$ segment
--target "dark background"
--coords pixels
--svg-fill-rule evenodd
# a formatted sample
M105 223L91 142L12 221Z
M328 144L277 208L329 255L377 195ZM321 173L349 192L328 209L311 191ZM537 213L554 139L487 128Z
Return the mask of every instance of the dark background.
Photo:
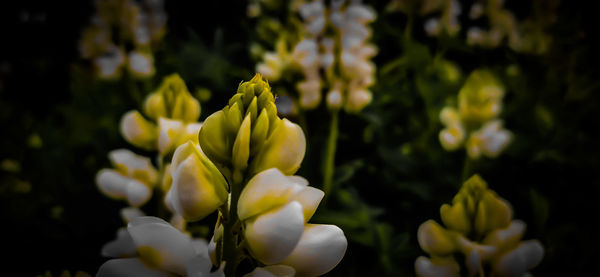
M22 276L41 274L47 270L57 275L63 270L94 272L106 260L99 255L101 246L114 237L117 228L123 225L117 213L126 204L105 198L96 188L93 175L101 168L109 165L106 155L112 149L129 146L119 135L117 126L120 116L126 111L141 106L137 98L121 95L123 84L96 81L85 69L90 66L79 58L76 46L81 32L94 10L93 1L13 1L0 3L0 160L9 159L19 161L20 169L14 172L0 171L0 209L4 253L8 255L7 271ZM593 225L598 218L597 198L600 192L599 91L600 85L598 45L591 42L597 37L597 11L575 1L563 1L556 10L558 21L547 31L555 38L549 52L540 56L522 55L503 48L492 50L448 51L446 58L457 63L465 73L484 65L497 69L512 63L520 64L521 72L517 79L501 76L508 88L503 116L507 127L516 134L515 142L499 159L482 161L476 169L497 193L513 204L516 217L529 223L525 239L537 238L545 245L546 255L540 266L532 271L537 276L600 274L596 261L600 241ZM432 108L415 80L425 78L427 84L435 84L417 62L404 72L381 73L374 89L374 102L360 115L342 115L336 174L339 191L315 217L315 221L335 223L343 228L350 241L347 255L331 276L414 275L413 265L415 257L422 255L415 238L418 225L431 217L439 222L439 205L450 202L459 187L464 152L447 153L440 149L437 137L439 122L431 122L427 111ZM202 105L202 119L223 106L241 80L247 80L252 76L255 63L248 55L248 44L255 39L253 21L245 17L246 1L167 1L168 31L157 57L157 77L178 71L192 89L203 87L212 90L212 98ZM374 61L380 67L414 48L394 34L404 22L399 14L384 14L372 25L375 33L373 40L380 50ZM318 187L320 155L328 126L318 122L328 114L322 107L307 117L312 123L307 156L300 173ZM434 52L439 43L423 36L414 35L425 51ZM524 14L530 11L530 1L507 1L510 8ZM386 3L377 0L370 5L381 11ZM41 137L42 144L30 143L35 136ZM353 219L344 223L340 214ZM153 78L152 85L157 85L161 78Z

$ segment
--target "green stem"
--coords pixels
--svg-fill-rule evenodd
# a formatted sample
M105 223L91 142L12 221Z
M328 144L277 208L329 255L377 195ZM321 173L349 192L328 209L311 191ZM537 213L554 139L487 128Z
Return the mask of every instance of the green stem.
M335 155L337 146L338 130L338 119L339 111L332 111L331 114L330 130L327 143L324 161L323 170L323 190L325 194L325 198L327 198L332 188L333 178L335 166Z
M239 219L237 213L237 208L238 200L245 182L235 177L240 175L234 174L233 183L231 187L231 196L229 206L228 208L226 203L223 209L223 214L224 218L223 223L223 260L227 262L225 269L225 276L235 276L237 266L241 259L241 252L238 246L238 237L240 229Z
M466 156L465 159L463 166L462 174L461 177L461 181L460 185L466 181L470 176L472 174L474 163L474 159L473 161L470 157Z

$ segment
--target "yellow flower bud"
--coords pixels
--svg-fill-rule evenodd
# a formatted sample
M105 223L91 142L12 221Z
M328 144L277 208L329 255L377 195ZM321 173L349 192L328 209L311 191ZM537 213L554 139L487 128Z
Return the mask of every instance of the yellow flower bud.
M120 126L121 133L126 140L133 145L140 148L147 150L152 150L156 149L156 145L157 135L156 126L151 122L147 120L137 111L133 110L128 112L123 116L121 121Z
M188 221L195 221L203 218L214 211L226 202L228 197L227 184L223 176L212 162L203 154L198 145L190 141L178 147L172 159L171 170L173 177L173 183L168 193L168 197L172 207Z
M227 164L231 159L232 148L233 140L226 130L225 121L225 112L222 110L216 112L211 115L204 121L203 126L200 130L199 135L199 142L204 153L213 161L218 163Z
M451 229L459 232L463 234L468 234L471 229L471 223L467 213L464 206L462 202L458 202L451 206L447 204L442 205L440 209L441 218L444 225Z
M162 117L170 119L179 120L186 122L193 122L197 121L200 115L200 104L189 92L184 82L178 74L173 74L164 78L158 90L148 96L144 104L144 112L152 119L157 120Z
M248 160L250 153L250 140L251 118L250 114L245 118L240 127L238 133L234 142L232 154L232 160L234 168L240 171L245 170L248 165ZM252 103L256 103L254 100Z
M306 142L304 134L300 126L291 122L287 118L278 122L277 126L265 143L252 162L250 167L251 175L255 174L269 168L275 167L282 171L285 175L292 175L298 170L304 157L306 146Z
M480 234L484 234L492 230L507 227L512 218L512 209L507 201L498 197L494 192L487 190L489 191L484 192L479 202L474 224L475 230Z

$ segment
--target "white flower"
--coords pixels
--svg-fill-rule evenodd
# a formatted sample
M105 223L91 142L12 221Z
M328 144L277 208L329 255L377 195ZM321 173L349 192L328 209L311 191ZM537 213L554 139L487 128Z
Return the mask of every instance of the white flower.
M134 76L142 78L151 76L155 74L155 69L153 63L153 59L151 55L136 50L129 52L128 57L129 62L128 65L129 70L133 73Z
M482 154L488 157L493 158L497 157L508 145L512 139L512 132L502 128L502 120L492 120L483 125L480 129L472 133L466 145L468 156L474 159L479 158Z
M98 71L99 77L107 79L111 79L119 76L121 67L125 61L125 57L122 49L112 45L104 55L97 57L94 61L95 66L98 68L99 72Z
M272 168L255 175L248 183L240 195L237 212L239 219L244 223L244 234L251 253L256 259L267 265L280 264L289 265L295 269L297 276L315 276L323 274L329 271L337 265L344 255L347 245L346 239L341 229L332 225L306 224L316 210L324 194L321 190L308 186L308 182L304 178L297 176L285 176L277 168Z
M101 266L96 276L100 277L169 276L193 276L197 277L204 276L213 277L224 276L222 267L214 272L210 272L212 264L208 256L208 249L205 241L192 239L160 218L143 216L135 218L129 223L127 230L137 250L138 256L133 258L117 259L109 260Z

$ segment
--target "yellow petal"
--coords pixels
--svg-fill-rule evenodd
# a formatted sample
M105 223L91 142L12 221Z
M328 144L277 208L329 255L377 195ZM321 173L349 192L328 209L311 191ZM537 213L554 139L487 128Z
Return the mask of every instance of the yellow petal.
M450 233L437 223L433 220L429 220L419 226L417 237L419 243L422 249L426 252L433 255L438 255L440 256L447 255L452 253L457 249Z
M120 124L120 129L121 133L126 140L133 145L137 147L142 148L146 150L154 150L156 147L157 134L156 127L153 123L148 121L137 111L133 110L126 113L123 117Z
M285 175L292 175L298 170L303 160L306 148L306 142L304 134L300 126L291 122L284 118L270 136L268 140L252 162L250 170L252 175L267 169L275 167L282 171Z

